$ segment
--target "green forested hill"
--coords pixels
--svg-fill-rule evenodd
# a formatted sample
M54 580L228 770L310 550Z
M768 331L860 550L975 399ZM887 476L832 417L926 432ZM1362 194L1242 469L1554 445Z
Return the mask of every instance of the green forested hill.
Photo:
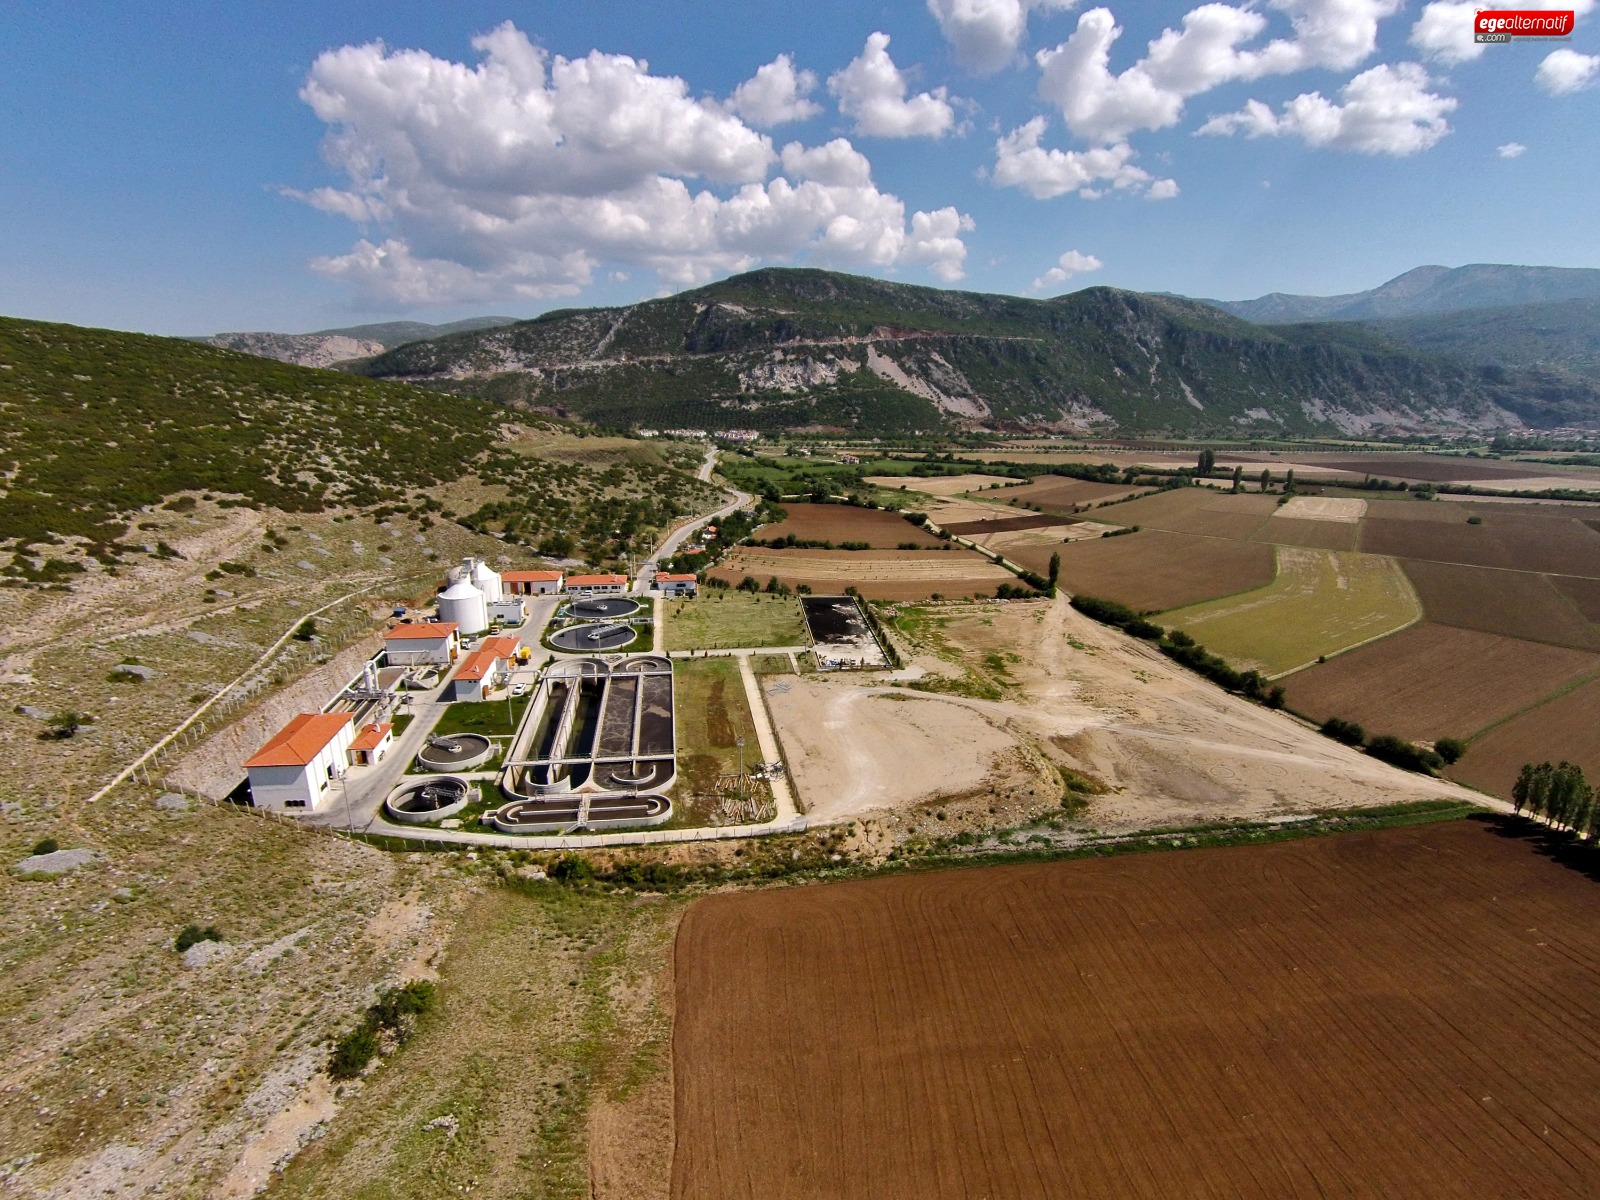
M953 426L1098 432L1237 435L1438 430L1600 422L1600 387L1511 370L1492 376L1461 363L1428 355L1380 334L1260 327L1195 301L1097 287L1048 301L925 288L808 269L765 269L671 297L616 309L565 310L500 329L465 333L404 346L352 367L361 373L529 403L611 424L903 432Z
M395 498L404 490L453 478L492 443L500 412L480 400L282 364L180 340L0 318L0 539L25 543L53 534L81 536L103 546L125 531L128 513L177 492L200 488L291 511L310 511L334 504L368 504Z
M1600 382L1600 299L1575 299L1555 302L1471 310L1434 315L1364 322L1384 335L1418 351L1452 358L1476 366L1522 367L1533 366L1562 370Z

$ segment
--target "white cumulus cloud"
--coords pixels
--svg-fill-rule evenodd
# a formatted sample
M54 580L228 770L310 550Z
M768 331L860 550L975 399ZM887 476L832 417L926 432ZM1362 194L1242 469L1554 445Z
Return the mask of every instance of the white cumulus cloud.
M1090 200L1105 194L1105 189L1142 191L1154 198L1167 198L1177 194L1177 184L1170 180L1154 180L1148 172L1132 164L1135 153L1126 142L1074 152L1043 148L1040 144L1048 121L1041 115L996 140L996 163L989 176L995 185L1017 188L1038 199L1050 199L1073 191Z
M770 128L777 125L808 119L823 111L820 105L806 98L818 85L817 75L808 70L796 71L792 57L781 53L774 61L759 68L753 77L736 88L729 102L729 109L757 128Z
M1457 65L1477 59L1489 48L1489 44L1477 43L1474 37L1474 19L1477 13L1492 6L1486 3L1463 2L1459 0L1433 0L1423 7L1420 17L1412 28L1409 40L1424 56L1447 65ZM1576 18L1581 19L1594 9L1597 0L1569 0L1558 7L1573 9ZM1541 2L1538 7L1557 7L1554 3L1546 4Z
M1213 117L1196 132L1203 135L1297 136L1310 145L1370 154L1409 155L1430 148L1450 131L1444 115L1457 108L1457 100L1428 91L1432 81L1419 63L1382 64L1354 77L1340 92L1343 103L1334 103L1317 92L1305 93L1284 104L1280 113L1253 99L1239 112Z
M1448 65L1456 65L1478 58L1488 47L1475 41L1473 21L1482 4L1437 0L1425 5L1410 34L1409 41L1425 56Z
M1097 8L1081 14L1076 30L1064 43L1035 55L1041 69L1039 96L1059 108L1070 129L1080 137L1105 144L1120 141L1136 130L1168 128L1181 118L1186 101L1226 83L1318 67L1347 70L1375 51L1379 21L1399 9L1400 0L1270 0L1269 7L1287 15L1296 36L1249 48L1267 29L1269 19L1254 7L1208 2L1186 13L1179 29L1168 28L1147 44L1146 55L1118 74L1110 70L1111 49L1123 32L1109 9Z
M330 50L315 60L301 96L328 127L324 155L345 177L345 186L295 194L308 203L373 229L346 254L317 260L315 269L353 284L368 303L407 306L572 294L590 283L600 267L651 269L667 285L689 285L764 262L803 258L820 264L884 269L918 263L940 279L960 278L970 220L950 208L908 215L902 200L875 187L867 160L843 138L809 150L794 142L781 152L721 103L693 98L682 79L652 75L641 60L595 52L577 60L549 55L508 22L473 42L483 61L471 66L376 43Z
M1536 70L1535 81L1540 88L1554 96L1565 95L1593 86L1600 71L1600 55L1586 55L1567 49L1558 49L1547 56Z
M1522 156L1526 151L1526 145L1512 141L1497 147L1496 152L1501 159L1514 159Z
M870 34L860 55L828 79L828 90L837 98L840 114L853 119L855 133L888 138L941 137L955 127L955 114L943 87L908 97L908 81L887 52L891 38L880 31Z
M1058 259L1057 263L1032 282L1031 289L1037 291L1056 287L1076 275L1099 270L1103 267L1102 261L1093 255L1086 255L1075 249L1063 253Z
M1031 11L1065 11L1075 6L1078 0L927 0L927 6L954 52L957 61L977 75L991 75L1016 61Z

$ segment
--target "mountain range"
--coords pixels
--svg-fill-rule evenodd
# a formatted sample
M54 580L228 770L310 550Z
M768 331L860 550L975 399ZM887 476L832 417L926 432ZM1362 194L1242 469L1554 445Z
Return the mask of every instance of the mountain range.
M1368 291L1334 296L1311 296L1274 293L1251 300L1235 301L1203 300L1207 304L1249 321L1266 324L1342 320L1361 320L1432 315L1465 310L1577 300L1600 300L1600 269L1537 267L1496 264L1472 264L1456 268L1420 266Z
M343 361L373 356L406 343L434 338L454 333L480 330L515 323L516 317L483 316L437 325L413 321L398 321L322 330L303 334L286 334L270 332L235 332L196 337L189 340L220 348L234 350L301 366L324 367Z
M1353 323L1256 325L1205 302L1096 286L1051 301L943 290L811 269L771 268L627 307L555 311L526 322L410 343L345 367L369 376L464 392L613 426L678 426L899 433L965 428L1072 433L1158 433L1218 436L1415 433L1600 425L1600 384L1562 369L1530 364L1477 364L1428 352L1378 328Z

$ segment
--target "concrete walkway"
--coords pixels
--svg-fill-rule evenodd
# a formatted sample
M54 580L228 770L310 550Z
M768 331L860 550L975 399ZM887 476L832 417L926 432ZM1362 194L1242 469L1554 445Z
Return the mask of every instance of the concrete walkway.
M789 656L807 652L813 648L808 645L792 645L749 648L710 649L698 650L683 650L667 652L667 657L674 659L684 659L714 657L733 657L746 658L757 655Z
M749 655L738 657L739 668L747 700L754 720L758 744L764 763L781 763L782 759L775 732L772 727L764 696L752 667ZM769 780L776 807L775 820L779 822L792 821L799 815L787 774Z

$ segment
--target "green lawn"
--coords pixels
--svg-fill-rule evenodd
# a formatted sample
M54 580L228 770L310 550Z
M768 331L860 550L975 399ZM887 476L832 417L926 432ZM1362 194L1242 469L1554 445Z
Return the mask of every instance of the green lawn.
M504 699L492 701L464 701L451 704L440 719L433 732L440 736L461 733L473 733L494 736L507 736L513 733L532 696L524 696L509 700L511 718L508 722L508 702Z
M1309 664L1318 658L1403 628L1422 618L1421 604L1397 561L1386 556L1289 547L1276 547L1277 576L1269 586L1241 594L1173 610L1154 618L1159 623L1183 630L1239 668L1256 668L1269 675L1280 675Z
M676 737L680 774L689 791L709 791L719 774L735 773L740 765L736 738L744 737L746 765L761 761L754 725L736 659L723 657L675 661L674 666Z
M665 645L667 650L751 648L767 646L791 646L807 644L802 610L798 598L714 589L707 590L695 599L665 601Z

